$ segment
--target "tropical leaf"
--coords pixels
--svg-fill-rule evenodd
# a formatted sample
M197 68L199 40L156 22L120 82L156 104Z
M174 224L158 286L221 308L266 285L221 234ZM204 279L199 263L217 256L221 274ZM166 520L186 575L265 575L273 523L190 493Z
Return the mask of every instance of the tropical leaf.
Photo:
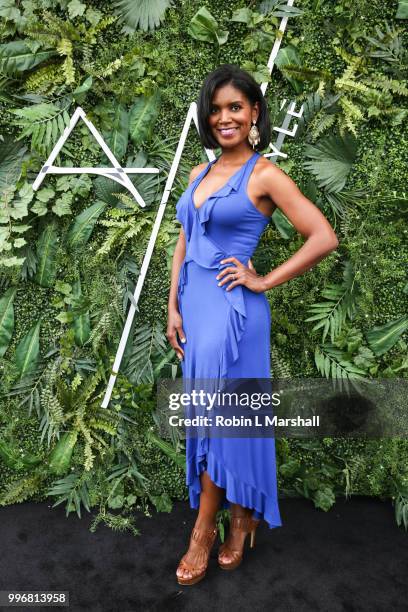
M78 432L75 430L63 434L57 443L51 454L49 464L49 469L52 474L60 475L64 475L70 467L73 450L77 441Z
M0 198L2 201L7 191L16 184L21 174L22 163L24 156L27 151L26 147L13 141L7 140L0 143Z
M90 512L90 501L87 481L79 474L74 472L59 480L54 483L47 492L47 496L59 496L52 507L54 507L66 501L66 517L71 511L76 510L78 517L81 518L81 504L83 504L87 511Z
M135 329L132 342L125 352L123 360L123 372L133 384L150 383L154 383L154 376L153 357L158 354L163 356L167 351L167 343L166 338L161 328L161 324L157 322L151 328L148 324L144 324Z
M358 391L358 381L364 379L366 375L366 371L358 367L350 360L348 355L330 343L325 343L320 347L316 346L314 355L315 361L315 365L321 376L332 380L335 387L348 389L350 382Z
M137 28L145 31L154 29L159 26L164 19L164 15L167 8L171 6L170 0L115 0L113 4L116 13L119 17L119 23L125 23L123 30L127 33L134 33Z
M20 379L22 379L36 367L39 356L39 333L41 321L40 319L36 324L32 326L25 336L21 340L16 348L15 361Z
M82 346L90 337L90 318L89 313L87 310L86 312L76 313L73 321L74 337L75 341L78 346ZM80 303L82 296L80 278L73 283L72 295L75 300L76 307Z
M124 192L126 188L111 179L102 176L98 176L94 181L95 193L96 198L101 201L112 206L117 206L118 202L118 199L115 194Z
M4 294L0 300L0 357L3 357L9 345L14 328L14 307L13 303L15 295L17 291L17 287L10 287Z
M43 230L38 240L36 249L38 261L36 273L33 280L42 287L52 287L55 279L56 273L58 242L58 235L55 223L50 223Z
M398 19L408 19L408 0L399 0L398 5L397 12L395 16Z
M323 188L329 193L341 191L345 185L348 175L355 160L357 151L357 143L355 138L349 134L345 134L344 136L330 135L319 141L315 146L311 145L307 145L304 151L305 155L313 160L304 162L304 167L312 172L315 176L318 182L319 187Z
M259 5L259 12L265 15L269 14L275 17L295 17L304 14L304 11L296 7L288 5L286 0L263 0Z
M58 102L58 104L41 102L28 107L13 109L10 111L18 118L14 120L14 123L23 129L17 140L31 136L31 147L36 150L45 155L49 154L52 148L70 121L68 110L70 103L70 99L65 99Z
M295 46L289 45L285 47L280 49L276 57L275 63L284 77L292 86L296 93L299 93L303 91L303 84L301 81L294 78L286 71L286 67L293 66L301 66L302 64L299 54Z
M168 442L157 436L150 430L146 430L147 436L149 439L151 441L161 450L179 467L185 470L186 468L185 454L177 452L173 445Z
M124 106L118 103L115 103L110 106L111 115L109 123L102 131L103 136L110 149L118 161L121 161L125 154L128 145L129 125L129 120L128 113Z
M77 103L82 104L83 101L88 91L91 89L92 85L92 76L89 76L84 80L82 84L75 89L72 93L73 97Z
M89 239L96 223L100 215L102 214L106 207L106 202L99 201L87 208L74 219L68 230L67 237L67 243L70 248L78 248L84 245Z
M372 330L366 332L365 335L372 351L378 356L382 355L392 348L401 336L408 328L408 316L401 316L401 317L388 322L381 326L376 326L372 328Z
M17 471L22 470L31 470L42 461L41 457L33 455L32 453L22 453L20 449L17 446L16 442L8 443L4 440L0 438L0 459L10 468Z
M129 124L130 136L134 144L139 145L145 140L150 138L152 134L154 125L158 116L160 108L160 101L161 97L159 89L156 89L155 93L149 97L145 96L140 96L133 105L129 112Z
M319 302L310 306L308 310L314 314L306 319L305 322L314 321L318 321L311 331L314 331L323 327L323 333L322 342L324 342L329 331L330 331L331 342L334 342L335 338L341 331L344 323L347 317L352 319L356 311L356 302L359 292L359 288L350 262L344 263L343 279L342 285L330 284L321 292L322 297L326 298L326 302Z
M14 76L19 73L29 70L51 57L56 55L56 50L44 50L39 48L40 44L29 45L23 41L14 41L0 45L0 72L5 75L10 76ZM36 49L34 52L32 48Z
M279 208L277 207L272 215L272 219L277 229L283 238L288 239L292 239L296 232L296 230L291 222L287 218Z
M208 10L204 7L201 7L192 18L187 29L188 34L197 40L211 43L221 45L226 43L228 38L229 32L224 30L219 29L218 23Z

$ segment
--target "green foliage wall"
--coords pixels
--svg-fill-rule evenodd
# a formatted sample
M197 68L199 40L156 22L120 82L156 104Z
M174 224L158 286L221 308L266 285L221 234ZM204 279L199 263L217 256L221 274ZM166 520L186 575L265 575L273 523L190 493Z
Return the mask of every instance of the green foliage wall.
M278 163L330 220L339 238L339 248L310 271L268 292L272 316L272 374L276 377L407 377L406 178L407 169L406 98L407 94L406 3L354 0L333 3L311 0L295 3L271 78L266 67L284 8L276 2L148 2L147 20L141 20L136 3L69 0L0 0L0 192L0 369L2 393L0 412L0 503L4 505L30 499L54 499L71 511L100 506L96 520L136 532L132 510L171 510L171 499L186 499L182 443L160 438L154 422L156 378L174 375L179 365L165 338L170 263L178 232L174 208L192 166L207 159L193 126L167 207L109 410L100 408L132 295L186 113L208 71L225 62L235 63L253 73L258 82L269 81L266 96L274 126L282 124L281 100L294 100L305 109L295 138L284 140L285 160ZM320 509L329 510L338 495L365 494L392 498L398 523L408 525L408 444L402 439L348 441L328 438L321 441L277 440L280 495L307 495ZM133 175L132 180L148 205L143 210L118 184L94 175L47 176L38 192L31 190L35 177L78 104L82 106L123 165L160 168L159 175ZM278 209L263 236L253 261L258 273L265 274L291 256L305 242ZM103 166L107 163L86 127L79 123L56 160L56 165Z

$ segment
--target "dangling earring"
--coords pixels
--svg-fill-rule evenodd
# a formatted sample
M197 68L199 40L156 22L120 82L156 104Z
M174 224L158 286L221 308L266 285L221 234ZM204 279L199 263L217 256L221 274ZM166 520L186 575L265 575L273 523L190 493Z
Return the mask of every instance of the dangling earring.
M249 142L254 150L255 146L259 144L260 140L260 134L258 129L256 125L256 120L253 120L253 124L249 132L248 137Z

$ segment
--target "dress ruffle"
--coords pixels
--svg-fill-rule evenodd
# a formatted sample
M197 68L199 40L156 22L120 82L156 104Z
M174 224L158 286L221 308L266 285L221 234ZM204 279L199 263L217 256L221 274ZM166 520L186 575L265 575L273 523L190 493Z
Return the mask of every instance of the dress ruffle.
M212 208L219 197L225 197L231 190L231 186L227 185L214 196L210 197L196 212L191 229L191 234L186 251L186 255L180 270L178 289L178 297L182 295L184 286L188 281L188 262L192 261L205 268L220 271L226 267L234 265L232 262L220 263L223 259L233 256L246 265L251 256L249 252L235 253L228 253L213 241L205 232L205 226L210 217ZM239 358L239 343L244 333L247 316L243 289L242 285L238 285L229 291L223 290L223 295L230 305L226 326L226 334L222 346L219 368L219 378L227 378L228 368ZM214 272L214 277L218 274Z
M266 521L271 529L276 527L283 526L277 505L273 497L265 495L263 492L256 489L249 484L235 478L233 474L221 463L218 461L211 451L208 451L197 457L198 474L192 476L187 484L189 485L189 499L191 507L197 509L199 505L201 489L199 474L205 470L209 475L210 479L219 487L225 489L226 493L222 505L223 509L229 508L230 503L238 503L244 507L254 509L252 517L256 519L262 519Z

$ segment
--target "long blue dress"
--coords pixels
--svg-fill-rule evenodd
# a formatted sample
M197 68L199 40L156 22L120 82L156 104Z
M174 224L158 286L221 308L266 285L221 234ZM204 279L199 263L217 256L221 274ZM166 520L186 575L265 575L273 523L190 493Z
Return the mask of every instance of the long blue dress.
M248 178L261 154L254 152L235 174L197 209L193 200L195 189L218 158L209 163L183 193L176 205L176 217L182 224L186 238L186 254L181 267L178 282L178 304L187 341L183 344L184 356L181 365L184 380L205 379L270 378L270 339L271 319L269 303L264 293L257 293L240 284L226 292L229 282L219 288L216 277L223 268L234 264L229 263L219 264L225 257L234 256L246 266L270 218L259 211L250 200L247 193ZM275 447L275 439L271 437L209 437L199 436L186 438L186 483L189 489L190 508L198 509L201 489L200 475L205 469L213 482L226 490L221 508L229 508L231 502L253 509L252 518L265 519L270 529L282 525L278 504Z

